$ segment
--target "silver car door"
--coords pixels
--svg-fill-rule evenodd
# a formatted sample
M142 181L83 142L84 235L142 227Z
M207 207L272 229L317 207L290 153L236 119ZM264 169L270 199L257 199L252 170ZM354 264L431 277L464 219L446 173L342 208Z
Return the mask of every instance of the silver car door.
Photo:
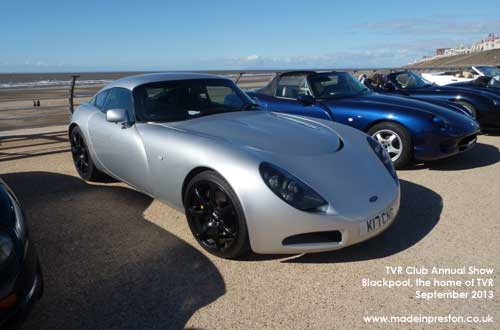
M89 121L89 131L94 149L99 163L106 171L121 180L145 192L151 192L150 179L147 159L142 139L136 126L133 122L133 105L131 92L123 88L112 88L109 93L104 104L101 109L92 116ZM121 123L116 123L107 121L106 116L106 112L112 109L123 109L127 111L128 121Z

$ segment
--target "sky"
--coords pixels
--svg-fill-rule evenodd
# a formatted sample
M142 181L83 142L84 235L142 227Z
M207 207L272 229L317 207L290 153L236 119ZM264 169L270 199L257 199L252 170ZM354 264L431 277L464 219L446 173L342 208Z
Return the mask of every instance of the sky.
M152 70L206 70L312 68L341 68L392 67L407 64L426 55L432 55L437 47L452 47L462 43L466 45L486 37L490 32L500 34L500 1L465 0L415 1L364 1L304 0L298 1L264 0L240 1L210 0L204 1L184 0L168 1L94 0L76 1L48 0L44 1L0 0L0 72L46 72Z

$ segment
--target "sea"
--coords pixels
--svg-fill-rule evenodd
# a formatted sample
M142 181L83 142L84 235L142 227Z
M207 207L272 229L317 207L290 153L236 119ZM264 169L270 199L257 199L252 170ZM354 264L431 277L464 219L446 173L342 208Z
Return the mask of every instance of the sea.
M0 90L44 89L69 87L72 80L72 75L78 75L76 85L82 87L102 85L114 80L127 76L148 73L152 72L134 72L129 71L125 72L95 72L73 73L0 73ZM195 71L201 73L208 73L233 77L237 77L241 72L245 72L245 77L267 75L276 71L271 70L243 71L245 70L235 71L231 71Z

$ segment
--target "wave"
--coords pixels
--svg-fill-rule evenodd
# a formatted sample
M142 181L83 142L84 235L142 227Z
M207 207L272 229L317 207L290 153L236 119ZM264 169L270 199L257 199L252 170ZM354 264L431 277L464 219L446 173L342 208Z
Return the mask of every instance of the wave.
M0 89L11 89L32 88L59 87L70 86L71 80L41 80L37 81L17 82L8 82L0 83ZM93 80L77 80L76 83L77 86L83 86L102 85L111 82L111 80L99 79L95 79Z

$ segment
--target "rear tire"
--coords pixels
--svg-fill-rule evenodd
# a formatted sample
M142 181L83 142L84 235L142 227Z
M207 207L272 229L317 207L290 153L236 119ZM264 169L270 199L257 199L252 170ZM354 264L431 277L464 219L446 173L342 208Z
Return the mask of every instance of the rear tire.
M106 174L98 170L95 165L91 157L90 152L88 149L88 145L80 128L76 127L71 130L70 136L71 152L75 167L79 175L83 180L91 182L110 182L115 180Z
M228 259L235 259L242 256L248 255L251 251L248 232L243 210L237 196L229 184L224 178L214 171L204 171L193 177L185 189L184 204L186 217L193 236L204 249L215 256Z
M401 169L408 165L412 160L412 146L411 137L407 129L400 125L392 122L381 122L371 127L367 132L367 133L381 143L388 153L391 158L396 169Z

